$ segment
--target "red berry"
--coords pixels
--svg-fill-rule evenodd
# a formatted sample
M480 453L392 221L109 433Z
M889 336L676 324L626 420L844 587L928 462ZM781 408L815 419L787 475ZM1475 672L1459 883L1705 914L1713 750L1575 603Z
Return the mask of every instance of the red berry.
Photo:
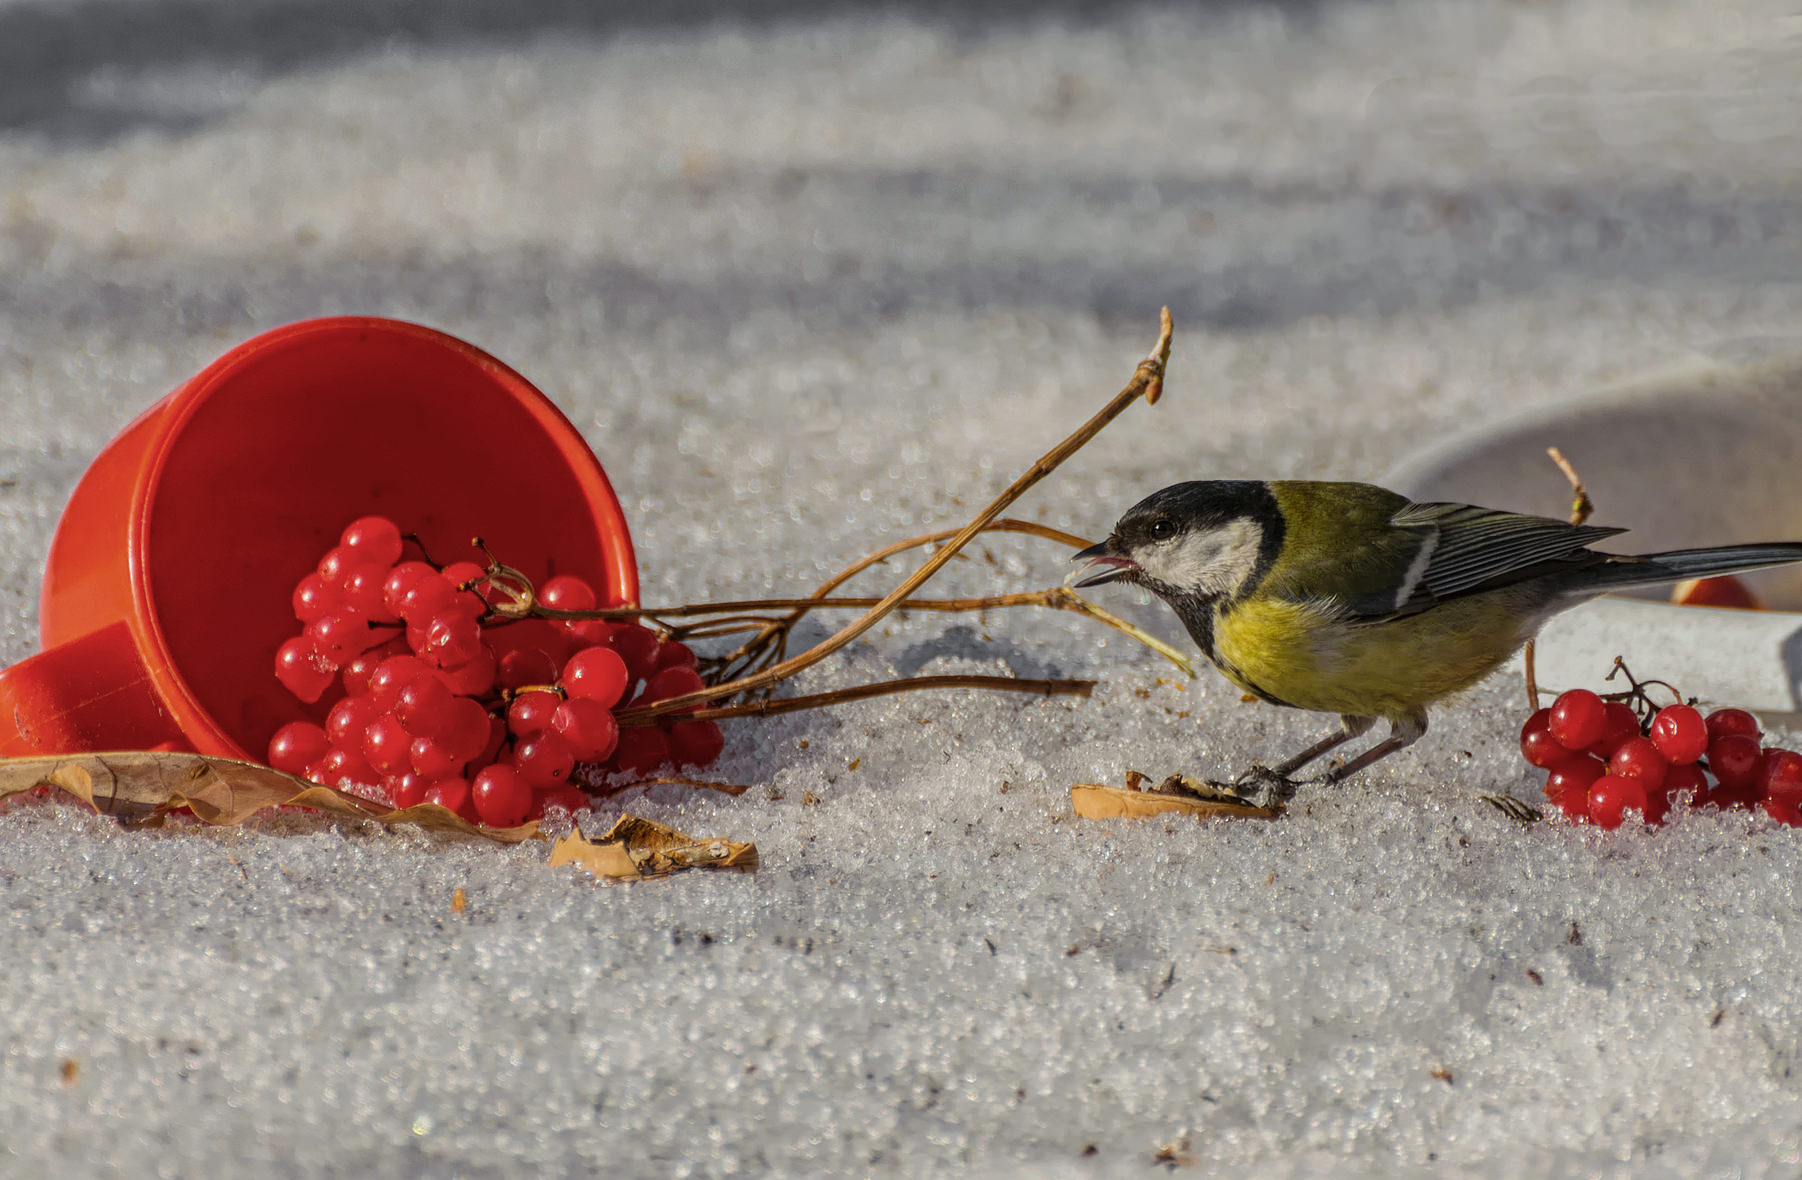
M545 728L521 740L514 750L513 765L523 779L534 788L542 789L566 782L574 765L575 758L568 742L554 731Z
M373 720L364 731L362 750L370 765L384 776L401 775L412 769L410 754L413 738L399 718L392 713L384 713Z
M654 725L622 727L619 740L610 763L613 768L621 772L642 775L649 774L666 764L670 757L667 737L659 727Z
M593 609L599 602L595 592L584 579L568 575L559 575L548 580L538 589L538 600L544 606L555 609L576 611Z
M399 691L393 707L394 714L411 735L421 737L437 737L451 721L454 694L435 673L415 677Z
M341 668L342 681L347 695L363 695L367 693L369 679L385 657L378 649L372 649L355 657Z
M442 668L456 667L476 658L481 650L481 634L479 624L469 615L448 611L434 616L425 630L424 645L414 649L419 656L435 666Z
M1729 735L1742 735L1758 741L1763 737L1758 721L1750 712L1735 708L1724 708L1713 712L1705 719L1710 740Z
M386 633L374 629L363 616L347 613L324 615L305 626L304 633L311 640L318 653L329 662L340 666L383 641Z
M1606 765L1600 759L1590 755L1570 755L1566 752L1566 761L1557 765L1548 777L1544 792L1549 802L1562 806L1566 796L1575 795L1583 802L1580 810L1587 811L1587 793L1591 785L1606 773ZM694 725L707 723L685 722L681 725Z
M1767 814L1778 823L1788 826L1802 826L1802 813L1794 803L1773 798L1764 800L1761 805Z
M552 661L553 670L551 675L540 681L529 681L521 683L548 683L555 678L555 670L560 669L572 649L566 633L559 624L543 619L529 619L492 626L484 631L484 639L503 662L508 654L515 652L540 652Z
M1607 774L1593 784L1589 793L1589 812L1591 820L1604 829L1618 828L1623 821L1626 810L1635 810L1644 815L1647 809L1647 792L1643 783L1636 779Z
M417 774L406 774L394 777L386 781L392 806L398 810L416 806L425 801L425 794L431 780Z
M275 676L288 691L304 702L311 703L319 700L335 681L334 667L318 655L312 642L304 636L298 636L285 641L277 651L275 663Z
M624 662L627 670L629 683L644 679L655 671L656 653L659 641L654 633L647 628L634 624L625 624L611 628L608 637L608 643Z
M438 577L437 571L422 561L410 561L401 563L388 572L383 582L383 592L384 604L388 612L397 617L402 617L406 598L409 591L424 579Z
M507 715L507 729L517 737L528 737L550 725L555 712L562 700L556 693L542 691L534 691L519 695L510 702Z
M456 760L466 762L476 759L489 744L493 728L486 708L470 697L454 697L450 709L450 717L437 737Z
M503 717L490 716L488 721L489 727L489 735L485 743L471 763L477 767L486 766L497 761L502 750L512 740Z
M656 672L647 682L641 693L641 699L646 702L659 702L703 690L705 685L698 673L692 668L677 666ZM698 703L687 708L691 710L702 706Z
M1565 791L1555 799L1548 792L1548 800L1554 803L1566 818L1574 823L1583 824L1590 822L1588 801L1589 797L1589 787L1580 790L1572 789Z
M609 706L598 701L576 695L558 704L551 717L550 728L565 740L577 761L598 762L610 756L618 742L619 728Z
M473 590L479 590L481 584L486 582L487 570L481 565L468 560L451 563L443 569L442 576L454 587L461 588L468 586Z
M1554 738L1569 750L1580 751L1598 740L1604 732L1605 720L1604 704L1598 695L1588 690L1572 689L1560 695L1551 707L1547 725Z
M579 788L572 785L563 785L543 792L540 802L543 809L558 808L574 813L589 807L592 803L586 793Z
M683 667L693 670L698 668L698 660L694 652L687 645L675 640L661 642L656 650L654 664L657 670L674 667Z
M530 685L550 685L559 675L559 664L549 652L536 648L512 649L499 657L495 678L500 686L511 690Z
M428 786L425 792L425 801L446 808L472 823L481 822L471 799L471 787L468 781L459 777L436 780Z
M402 541L398 527L390 520L380 516L366 516L352 522L341 534L340 545L351 551L361 563L388 568L400 560Z
M417 656L407 653L387 657L371 672L367 691L387 708L391 708L402 690L414 680L432 673L431 667Z
M309 623L342 607L343 603L342 590L328 584L315 571L306 575L297 585L292 596L292 604L296 618L303 623Z
M627 684L627 666L615 650L607 647L591 647L573 654L562 669L558 683L569 695L588 699L610 708L622 698Z
M379 716L386 712L369 696L345 697L334 705L327 717L325 728L335 747L361 750L365 730Z
M460 772L468 760L459 758L439 740L431 737L418 737L413 740L409 748L409 758L412 770L425 780L434 780L455 775Z
M1758 740L1742 734L1730 733L1717 738L1710 744L1707 757L1708 767L1722 787L1730 790L1751 787L1757 775L1761 756Z
M346 574L353 569L373 564L346 547L340 545L329 550L321 559L316 568L316 572L323 582L334 588L341 587Z
M494 765L479 770L473 778L472 793L475 809L482 823L495 827L516 827L524 821L533 804L533 790L513 767Z
M316 780L330 786L346 789L375 784L383 777L373 769L359 750L334 745L317 765L322 777Z
M1651 727L1651 739L1671 764L1693 764L1702 757L1708 745L1708 729L1700 713L1692 707L1680 704L1665 707L1656 715Z
M1674 804L1680 795L1688 796L1691 807L1698 806L1703 800L1708 788L1706 775L1700 766L1694 763L1673 765L1669 768L1661 792Z
M321 727L310 722L296 720L279 728L269 743L267 759L270 766L290 774L303 774L308 766L324 757L331 747L330 739Z
M1626 740L1641 735L1638 716L1631 707L1621 702L1606 702L1604 706L1604 719L1602 736L1588 747L1589 751L1606 760L1610 758Z
M348 571L343 582L343 609L377 622L393 623L399 618L387 606L383 589L383 584L387 569L358 567Z
M668 736L672 760L683 765L707 766L717 760L724 747L724 736L718 724L712 721L681 721L670 726Z
M483 643L475 657L461 664L440 669L439 675L448 688L461 695L473 697L485 697L492 691L496 682L496 662L493 652Z
M604 620L594 619L585 620L566 620L558 624L569 644L572 650L609 644L611 636L617 628Z
M440 615L453 612L460 596L452 584L434 570L430 575L417 578L401 599L400 616L410 623L423 628Z
M1548 729L1541 727L1523 729L1521 737L1521 750L1526 761L1531 765L1545 769L1552 769L1574 759L1591 757L1586 753L1572 751L1557 742ZM1540 710L1541 715L1548 710ZM1527 725L1532 726L1532 718Z
M1651 739L1634 736L1621 745L1609 762L1609 775L1638 779L1648 792L1659 789L1664 783L1669 764L1667 759Z
M1764 752L1758 772L1757 782L1762 797L1795 806L1802 803L1802 756L1786 749L1772 748Z

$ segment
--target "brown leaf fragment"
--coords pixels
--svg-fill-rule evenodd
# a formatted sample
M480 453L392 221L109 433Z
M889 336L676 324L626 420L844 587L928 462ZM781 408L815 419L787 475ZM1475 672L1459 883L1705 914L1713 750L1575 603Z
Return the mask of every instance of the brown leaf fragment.
M509 829L491 829L472 824L446 809L428 803L396 812L357 796L250 762L179 752L119 751L42 757L0 759L0 800L42 785L58 788L101 812L139 823L155 823L168 813L185 807L204 824L235 826L272 807L302 807L334 817L392 824L408 823L453 836L477 836L508 844L537 837L536 823Z
M1091 820L1140 819L1175 812L1203 817L1273 818L1279 814L1276 810L1255 807L1238 801L1231 795L1190 779L1173 776L1154 789L1142 789L1148 779L1137 772L1128 772L1128 787L1123 788L1097 784L1075 784L1070 788L1073 808L1077 816Z
M572 864L606 881L626 881L659 877L692 868L712 868L754 871L759 863L755 845L719 839L698 839L669 827L639 817L624 815L598 840L589 840L576 830L554 843L549 860L551 866Z
M454 889L451 901L451 908L453 912L460 915L466 912L468 905L466 894L461 887Z
M1193 1142L1185 1137L1176 1143L1160 1145L1152 1156L1152 1162L1173 1171L1178 1168L1192 1168L1197 1166L1199 1161L1192 1153Z

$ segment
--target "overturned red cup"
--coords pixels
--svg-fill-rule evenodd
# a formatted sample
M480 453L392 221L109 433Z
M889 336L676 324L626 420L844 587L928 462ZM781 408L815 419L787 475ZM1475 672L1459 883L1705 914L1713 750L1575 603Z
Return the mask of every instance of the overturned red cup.
M537 580L570 573L590 581L605 606L637 601L637 567L624 514L597 458L567 418L522 376L464 341L419 325L367 316L304 321L263 334L233 349L135 420L97 456L72 495L50 547L40 609L42 652L0 672L0 756L164 747L260 761L276 728L314 713L282 688L273 673L275 650L301 629L291 610L291 592L355 517L380 513L415 534L437 561L476 559L470 539L480 535L504 561Z

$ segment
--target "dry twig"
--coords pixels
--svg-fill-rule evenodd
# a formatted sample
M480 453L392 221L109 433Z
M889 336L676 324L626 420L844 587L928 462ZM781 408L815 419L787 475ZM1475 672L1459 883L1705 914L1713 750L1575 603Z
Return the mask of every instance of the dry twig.
M1569 520L1574 527L1584 524L1594 511L1594 505L1574 467L1558 447L1549 446L1546 453L1565 476L1572 487L1573 497ZM1523 662L1530 709L1535 712L1540 708L1540 694L1536 679L1535 662L1536 640L1530 638L1523 648Z
M624 608L572 611L540 605L529 577L497 560L478 537L474 543L488 556L487 581L490 612L503 619L637 619L651 623L664 637L692 638L756 631L739 649L714 664L715 682L696 692L622 710L616 715L621 725L642 725L673 715L696 719L776 713L926 687L972 686L1050 694L1089 694L1092 682L991 677L918 677L780 701L697 709L708 702L763 692L850 644L894 610L972 610L1031 605L1076 611L1141 640L1195 676L1194 666L1182 653L1064 588L975 599L915 600L913 594L982 531L1007 531L1038 535L1083 548L1085 540L1038 523L1001 518L1001 512L1065 461L1141 396L1153 404L1160 396L1173 333L1172 317L1166 307L1160 317L1160 337L1127 386L1090 420L1039 459L966 526L894 543L842 570L808 598L749 601L662 609ZM832 591L852 577L898 553L943 541L944 545L898 587L879 599L828 597ZM809 611L836 606L866 609L861 617L797 657L785 657L787 636L795 622ZM710 617L694 624L674 625L662 620L703 615ZM789 612L778 618L752 612L774 609Z

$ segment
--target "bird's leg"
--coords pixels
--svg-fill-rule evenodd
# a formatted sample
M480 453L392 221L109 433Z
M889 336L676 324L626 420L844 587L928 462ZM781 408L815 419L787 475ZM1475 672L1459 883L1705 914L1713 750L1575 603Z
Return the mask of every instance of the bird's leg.
M1427 718L1424 710L1418 709L1412 714L1391 720L1391 732L1389 737L1348 762L1330 771L1324 778L1329 783L1342 781L1386 757L1413 744L1427 732Z
M1346 742L1362 735L1374 725L1376 719L1368 716L1345 715L1340 718L1341 728L1337 733L1332 734L1281 763L1271 769L1274 774L1286 777Z
M1266 807L1280 806L1294 796L1298 784L1290 777L1294 772L1332 750L1368 731L1375 722L1375 718L1356 715L1345 715L1340 718L1340 729L1274 767L1267 767L1260 763L1255 763L1230 784L1232 790L1256 806Z

